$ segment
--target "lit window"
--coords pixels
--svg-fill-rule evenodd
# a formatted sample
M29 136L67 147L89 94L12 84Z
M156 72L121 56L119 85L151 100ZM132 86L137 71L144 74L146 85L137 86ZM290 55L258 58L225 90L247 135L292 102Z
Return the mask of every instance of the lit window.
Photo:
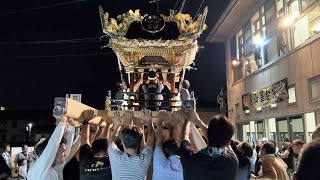
M250 112L250 110L245 110L245 114L249 114Z
M304 10L314 3L316 0L301 0L302 10Z
M309 80L309 94L310 100L316 100L320 99L320 75L317 76L310 79Z
M294 27L294 43L295 47L296 47L303 43L311 37L316 34L320 33L320 6L318 6L315 8L298 21L293 25Z
M296 96L295 87L292 87L288 89L289 98L288 101L289 104L297 102L296 101Z
M259 107L256 109L257 111L258 112L262 111L262 107Z
M274 37L265 47L264 45L265 53L265 62L266 64L276 59L277 58L279 53L278 54L277 38L278 37Z

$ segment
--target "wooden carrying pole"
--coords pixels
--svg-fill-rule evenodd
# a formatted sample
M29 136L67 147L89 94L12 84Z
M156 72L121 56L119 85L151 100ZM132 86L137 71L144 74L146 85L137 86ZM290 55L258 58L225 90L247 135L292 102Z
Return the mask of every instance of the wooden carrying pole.
M107 124L104 122L101 123L102 119L102 117L112 117L116 111L112 110L111 111L103 110L98 110L89 106L69 98L55 98L54 106L54 110L53 113L55 116L64 115L71 118L79 122L82 122L83 118L83 111L88 110L94 110L94 113L96 117L90 121L91 124L95 124L96 125L101 124L99 125L104 126ZM139 118L143 117L144 114L143 111L133 111L133 113L134 117ZM159 111L152 111L152 116L155 123L157 123L157 117L159 113ZM121 116L126 112L124 111L119 111ZM168 112L170 116L171 114L172 116L173 112Z

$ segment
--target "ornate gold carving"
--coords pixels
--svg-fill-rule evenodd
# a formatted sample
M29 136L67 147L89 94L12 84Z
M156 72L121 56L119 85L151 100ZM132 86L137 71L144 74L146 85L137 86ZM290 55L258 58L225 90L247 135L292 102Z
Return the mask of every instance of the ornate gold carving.
M156 40L136 39L127 39L125 36L132 22L136 21L140 22L148 15L141 16L139 10L134 11L130 10L128 12L118 16L117 20L113 18L109 18L109 14L103 11L101 7L99 9L103 32L109 36L109 47L114 50L118 58L126 70L126 72L133 72L135 68L145 68L138 65L140 60L147 56L161 56L169 63L168 67L158 67L163 68L169 68L177 72L180 72L182 68L190 65L195 58L198 48L197 39L206 28L205 21L208 10L206 6L203 13L198 15L196 20L193 20L189 14L183 14L179 12L171 10L169 16L161 15L165 22L175 22L179 30L180 34L179 38L174 40L164 40L160 39ZM153 65L158 68L157 64Z

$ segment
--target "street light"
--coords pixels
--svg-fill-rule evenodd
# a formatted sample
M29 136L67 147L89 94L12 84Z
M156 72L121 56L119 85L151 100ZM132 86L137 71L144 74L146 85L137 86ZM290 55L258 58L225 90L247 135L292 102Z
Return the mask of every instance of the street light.
M29 142L31 139L31 133L32 127L32 123L29 123L27 127L26 128L28 132L29 137L28 138Z

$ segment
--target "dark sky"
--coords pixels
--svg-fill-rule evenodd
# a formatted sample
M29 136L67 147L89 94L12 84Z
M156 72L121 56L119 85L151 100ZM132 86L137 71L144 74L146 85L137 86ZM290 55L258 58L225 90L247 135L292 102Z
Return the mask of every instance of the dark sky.
M0 6L0 105L14 110L29 109L48 109L52 107L54 97L61 97L68 93L81 93L83 102L89 105L100 109L104 109L104 100L108 90L115 90L115 85L120 79L116 58L110 49L99 49L107 42L100 42L95 39L89 39L72 43L61 41L54 43L42 42L47 41L89 38L95 38L103 35L101 28L98 10L99 4L114 17L131 9L141 9L141 14L157 12L154 4L149 4L147 0L106 0L102 1L94 0L81 1L66 5L23 12L13 12L21 10L40 7L72 1L62 0L30 0L26 1L16 0L2 0ZM202 36L199 43L206 48L200 50L195 61L197 69L186 73L186 77L191 83L191 88L199 99L199 104L204 107L211 107L216 106L217 87L225 84L225 71L224 48L222 44L208 44L203 41L227 5L230 0L205 0L204 5L210 6L207 21L209 28ZM194 15L201 4L200 0L188 0L185 11ZM160 13L167 13L170 8L174 8L176 0L161 0ZM29 43L35 41L41 41L38 43Z

